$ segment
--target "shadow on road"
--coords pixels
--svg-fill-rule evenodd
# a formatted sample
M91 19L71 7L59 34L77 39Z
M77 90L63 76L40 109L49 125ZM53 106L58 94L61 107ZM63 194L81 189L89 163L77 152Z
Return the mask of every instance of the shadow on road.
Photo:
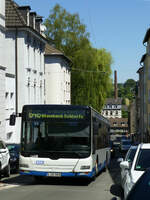
M87 186L92 182L88 179L76 178L42 178L44 179L38 182L39 181L35 181L36 184L40 184L53 185L58 185L73 186Z
M16 174L12 176L11 177L2 179L0 182L1 183L5 184L22 185L34 185L38 184L43 185L56 185L79 186L87 186L92 182L88 179L74 178L55 178L41 177L41 179L39 180L35 180L34 177L29 176L25 176L17 174Z
M119 150L117 150L115 156L111 161L110 166L108 170L109 173L114 183L115 184L111 185L110 190L111 194L113 194L113 195L118 197L123 200L123 189L121 187L121 174L120 169L119 162L117 162L117 159L121 157L124 157L125 155L120 153Z
M33 178L28 176L23 176L18 174L14 174L12 175L8 178L3 178L3 176L0 182L1 183L7 184L20 185L29 185L33 184Z

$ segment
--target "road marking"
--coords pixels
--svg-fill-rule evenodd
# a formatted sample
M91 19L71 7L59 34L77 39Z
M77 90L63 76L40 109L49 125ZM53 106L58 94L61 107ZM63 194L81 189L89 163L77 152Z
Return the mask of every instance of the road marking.
M0 190L7 189L20 186L21 185L15 184L10 184L0 183Z

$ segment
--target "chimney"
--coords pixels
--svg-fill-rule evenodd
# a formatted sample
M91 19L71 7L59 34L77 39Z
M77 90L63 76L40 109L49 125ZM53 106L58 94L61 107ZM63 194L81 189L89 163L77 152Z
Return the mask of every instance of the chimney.
M34 30L35 28L35 24L36 12L30 12L30 25Z
M27 24L28 27L29 25L29 13L31 9L30 6L21 6L18 8L19 10L22 14Z
M116 100L118 98L118 94L117 81L117 71L115 69L114 74L114 94Z

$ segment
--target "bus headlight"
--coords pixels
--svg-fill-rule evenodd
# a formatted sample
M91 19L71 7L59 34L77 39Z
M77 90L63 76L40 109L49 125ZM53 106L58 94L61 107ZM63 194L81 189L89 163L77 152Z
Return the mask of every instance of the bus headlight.
M81 166L80 169L83 170L90 169L90 165L83 165L85 166Z

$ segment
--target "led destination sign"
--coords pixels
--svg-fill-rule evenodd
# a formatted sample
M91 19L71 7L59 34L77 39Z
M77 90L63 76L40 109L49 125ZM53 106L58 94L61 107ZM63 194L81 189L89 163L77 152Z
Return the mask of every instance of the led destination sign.
M34 113L29 113L29 119L34 119L32 118L37 119L35 118L39 119L43 119L48 118L46 119L50 118L55 119L53 118L62 119L83 119L84 117L84 116L80 114L74 115L76 114L59 114L61 115L57 114L48 114Z
M58 111L57 109L57 111L53 110L54 111L29 111L27 114L27 116L28 120L32 120L37 119L37 120L54 119L76 119L81 120L85 119L86 113L85 115L85 110L80 110L76 111L72 110L66 110L68 111L62 110Z

